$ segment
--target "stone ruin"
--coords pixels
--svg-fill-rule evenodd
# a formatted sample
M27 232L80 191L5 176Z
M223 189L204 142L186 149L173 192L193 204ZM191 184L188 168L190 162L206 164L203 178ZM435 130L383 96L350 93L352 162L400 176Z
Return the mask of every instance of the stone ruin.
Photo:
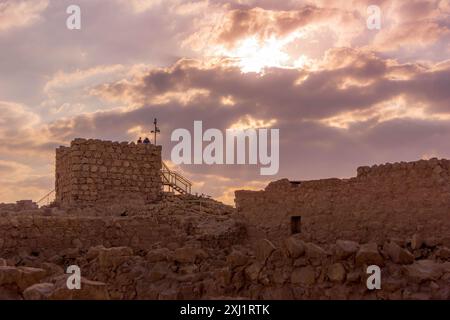
M411 238L416 232L428 237L450 237L450 161L434 159L357 168L357 176L349 179L328 179L308 181L290 181L286 179L272 182L263 191L251 191L241 190L235 192L235 201L237 209L248 221L259 235L275 241L295 232L294 225L297 219L298 229L303 238L320 243L325 243L343 239L366 242L371 241L383 241L393 237Z
M37 203L32 201L33 200L18 200L20 201L16 201L16 203L0 203L0 211L13 211L15 212L27 210L33 210L38 209L38 205Z
M236 209L211 199L185 194L163 193L158 177L161 160L161 147L76 139L69 148L59 148L57 152L56 202L48 206L23 210L0 206L0 299L279 299L450 299L450 282L449 183L450 160L430 160L359 168L357 177L348 179L330 179L314 181L290 181L286 179L270 183L263 191L236 191ZM382 269L381 290L369 290L366 285L367 266L376 264ZM68 290L66 268L71 265L80 266L82 277L82 290Z
M69 147L59 147L56 151L56 180L55 187L57 203L64 207L71 206L85 206L101 199L113 199L111 200L141 198L147 201L155 201L161 198L162 184L160 175L161 165L161 146L150 144L137 144L125 142L116 142L96 140L75 139Z

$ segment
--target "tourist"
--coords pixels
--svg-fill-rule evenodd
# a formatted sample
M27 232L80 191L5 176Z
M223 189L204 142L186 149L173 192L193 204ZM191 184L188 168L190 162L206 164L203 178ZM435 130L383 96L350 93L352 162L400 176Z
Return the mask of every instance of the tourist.
M142 143L142 139L140 136L139 139L137 141L138 144L141 144Z
M146 137L143 142L145 144L150 144L150 141L148 137Z

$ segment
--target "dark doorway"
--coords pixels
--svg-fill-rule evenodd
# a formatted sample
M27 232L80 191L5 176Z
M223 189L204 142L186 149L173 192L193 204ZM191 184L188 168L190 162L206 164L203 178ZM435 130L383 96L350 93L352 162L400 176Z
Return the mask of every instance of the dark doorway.
M301 232L301 216L291 216L291 234L296 234Z

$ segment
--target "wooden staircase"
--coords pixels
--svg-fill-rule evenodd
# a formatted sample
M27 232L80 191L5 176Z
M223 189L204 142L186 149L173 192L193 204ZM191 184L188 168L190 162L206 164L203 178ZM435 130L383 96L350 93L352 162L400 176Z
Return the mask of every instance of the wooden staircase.
M170 193L175 191L181 194L190 194L191 192L192 182L177 172L169 169L163 161L162 164L161 175L163 186L167 186Z

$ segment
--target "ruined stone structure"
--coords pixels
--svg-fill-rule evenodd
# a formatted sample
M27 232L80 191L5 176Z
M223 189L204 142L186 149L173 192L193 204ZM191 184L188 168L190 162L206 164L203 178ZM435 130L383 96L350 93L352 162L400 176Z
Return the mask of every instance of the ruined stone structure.
M37 203L36 203L31 200L18 200L20 201L16 201L16 203L0 203L0 212L8 210L9 211L19 211L34 210L38 208L38 207Z
M69 147L59 147L56 151L56 181L55 185L56 195L56 202L63 207L72 206L85 206L101 200L113 200L142 198L148 201L154 201L160 198L162 190L162 184L160 175L161 165L161 147L149 144L138 144L123 142L122 143L89 139L75 139Z
M295 182L286 179L271 183L262 191L236 191L237 210L214 200L187 194L160 193L161 181L156 179L160 166L160 147L75 139L70 148L58 148L57 204L38 208L28 201L0 207L0 299L218 299L222 298L271 299L450 299L450 182L450 160L434 160L359 168L357 178L341 179ZM82 269L82 290L68 290L66 268L75 264ZM367 286L367 267L374 264L381 268L381 290L370 290ZM128 196L120 201L110 201L122 194ZM159 195L159 201L149 201L154 195Z
M358 168L356 177L348 179L329 179L310 181L292 182L286 179L271 183L262 191L236 191L236 205L238 210L248 221L251 230L257 237L266 237L273 240L282 239L292 233L301 232L302 238L321 243L333 242L340 238L364 242L371 241L382 242L390 237L409 238L416 232L428 236L450 237L450 161L446 160L431 159L413 162L378 165Z

